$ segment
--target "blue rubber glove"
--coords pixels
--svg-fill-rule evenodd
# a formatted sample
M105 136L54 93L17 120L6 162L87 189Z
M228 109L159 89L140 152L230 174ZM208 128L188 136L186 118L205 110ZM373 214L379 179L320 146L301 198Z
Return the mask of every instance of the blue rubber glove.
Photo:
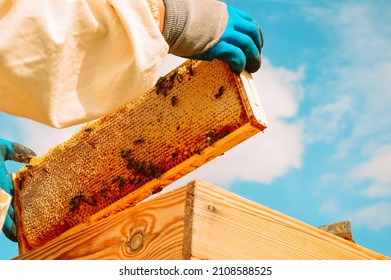
M211 60L215 58L227 63L234 73L240 73L245 69L252 73L258 71L261 65L261 50L263 46L263 36L260 28L250 15L236 8L229 6L227 6L229 16L227 26L218 43L206 51L202 53L188 57L190 58L202 60Z
M163 36L169 46L169 53L182 57L201 60L208 60L218 59L228 64L233 72L240 73L245 69L252 73L257 71L261 65L261 51L263 44L263 38L260 28L250 15L236 8L227 5L223 2L215 0L163 0L166 8Z
M0 138L0 188L4 190L9 194L13 196L14 191L12 182L7 170L5 166L5 160L11 160L23 163L27 163L35 156L36 156L34 152L27 148L19 144L5 140ZM8 210L3 229L4 234L11 240L16 242L16 227L13 220L14 216L14 211L12 205L11 205Z

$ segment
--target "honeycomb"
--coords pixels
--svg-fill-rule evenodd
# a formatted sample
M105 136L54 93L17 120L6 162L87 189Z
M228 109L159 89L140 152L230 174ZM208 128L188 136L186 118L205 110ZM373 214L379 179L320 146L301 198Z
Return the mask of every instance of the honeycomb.
M254 110L249 103L243 83L244 76L233 74L226 64L218 61L206 62L189 60L157 81L155 87L106 116L85 126L66 142L50 150L46 155L34 159L16 174L15 182L15 203L17 219L19 248L22 253L42 245L80 224L105 218L135 204L156 193L169 184L265 128L267 123L263 120L254 120Z

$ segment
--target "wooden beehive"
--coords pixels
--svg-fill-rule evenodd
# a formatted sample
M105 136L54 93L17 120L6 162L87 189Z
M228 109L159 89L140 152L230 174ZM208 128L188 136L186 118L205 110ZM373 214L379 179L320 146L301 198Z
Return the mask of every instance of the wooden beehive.
M203 181L193 181L188 184L127 209L118 214L87 225L83 225L36 249L21 255L17 259L88 259L171 260L207 259L272 260L347 260L390 259L383 255L312 226L264 206L248 200Z
M265 129L267 125L263 110L252 82L251 75L247 73L236 75L232 73L227 65L219 61L205 62L189 60L163 77L159 79L155 87L136 99L129 102L103 118L87 125L62 145L57 146L42 157L33 160L16 174L15 182L15 205L17 221L19 248L22 253L42 245L77 225L101 219L134 205L152 194L158 192L167 185L255 134Z

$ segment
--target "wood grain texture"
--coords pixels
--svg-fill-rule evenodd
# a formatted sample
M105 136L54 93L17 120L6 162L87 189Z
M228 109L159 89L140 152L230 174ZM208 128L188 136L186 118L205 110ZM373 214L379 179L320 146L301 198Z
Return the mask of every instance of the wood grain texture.
M251 259L296 260L300 259L315 260L320 259L329 260L350 259L390 259L387 257L309 225L261 205L245 199L204 181L194 181L184 186L163 194L102 220L80 225L70 230L59 237L38 248L21 255L15 259L175 259Z
M75 227L57 238L38 248L21 255L15 259L135 259L183 259L183 249L184 211L186 196L186 188L179 188L166 195L161 195L102 220L88 224L83 224Z
M15 181L15 208L17 219L19 248L21 253L40 246L75 226L104 218L136 204L171 183L266 128L267 123L250 75L245 73L238 75L233 74L227 65L219 61L205 62L189 60L159 80L154 88L99 120L84 127L69 140L54 148L42 157L36 159L18 172Z
M0 231L3 227L3 223L4 224L7 213L7 211L11 202L12 197L4 191L5 190L0 189Z
M254 259L293 260L305 259L309 260L326 259L331 260L348 259L352 260L359 259L383 259L387 257L321 230L278 212L240 197L203 181L195 181L194 186L194 200L191 255L191 259Z

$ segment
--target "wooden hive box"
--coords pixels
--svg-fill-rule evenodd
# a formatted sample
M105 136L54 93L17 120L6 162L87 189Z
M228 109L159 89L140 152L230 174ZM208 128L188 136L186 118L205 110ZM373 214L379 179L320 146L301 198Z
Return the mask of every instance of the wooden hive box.
M78 225L99 220L112 215L138 203L147 197L157 192L174 181L266 128L267 122L250 74L244 72L240 75L233 74L227 65L219 61L205 62L190 60L158 80L155 87L101 119L87 125L66 142L50 150L46 155L34 159L17 173L14 181L15 187L15 208L18 232L19 250L23 253L40 246Z
M204 181L193 181L184 186L163 194L102 220L82 225L36 249L21 255L16 259L131 259L135 260L192 259L242 259L295 260L299 259L312 260L322 259L332 260L347 259L351 260L364 259L390 259L385 256L268 208L233 194Z

